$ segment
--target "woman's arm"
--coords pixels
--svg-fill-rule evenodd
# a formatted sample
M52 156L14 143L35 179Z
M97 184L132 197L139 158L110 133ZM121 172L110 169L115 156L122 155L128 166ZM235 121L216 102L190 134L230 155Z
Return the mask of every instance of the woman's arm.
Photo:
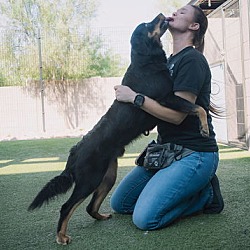
M146 96L145 95L145 99L144 103L141 108L142 109L148 113L164 121L172 123L176 125L178 125L186 118L187 114L165 107L161 105L156 101ZM123 85L118 85L114 87L115 91L116 99L119 101L133 103L137 93L128 87ZM187 92L182 91L178 92L175 92L175 96L176 95L193 103L195 103L196 100L196 96L190 92Z

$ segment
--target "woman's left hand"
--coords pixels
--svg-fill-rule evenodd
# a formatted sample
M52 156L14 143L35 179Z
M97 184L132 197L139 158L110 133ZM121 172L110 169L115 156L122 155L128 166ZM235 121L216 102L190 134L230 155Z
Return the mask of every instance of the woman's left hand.
M123 102L128 102L133 103L136 95L136 92L135 92L130 88L128 86L120 85L116 85L115 87L114 85L115 95L117 100Z

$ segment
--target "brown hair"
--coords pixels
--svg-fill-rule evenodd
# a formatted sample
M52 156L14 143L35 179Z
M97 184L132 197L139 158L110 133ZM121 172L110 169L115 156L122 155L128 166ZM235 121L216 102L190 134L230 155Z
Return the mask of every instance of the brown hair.
M199 23L200 26L198 30L194 32L193 44L195 47L195 49L202 53L204 52L204 39L205 35L208 25L208 20L206 16L200 7L193 5L191 5L194 9L195 10L194 15L194 22ZM209 110L212 114L214 117L221 118L225 117L225 110L222 109L215 104L210 100Z
M194 9L195 10L194 15L194 22L199 23L200 26L198 30L196 31L195 32L193 40L193 44L198 51L202 53L203 53L204 49L204 39L205 35L208 25L208 21L206 16L200 7L193 5L191 5Z

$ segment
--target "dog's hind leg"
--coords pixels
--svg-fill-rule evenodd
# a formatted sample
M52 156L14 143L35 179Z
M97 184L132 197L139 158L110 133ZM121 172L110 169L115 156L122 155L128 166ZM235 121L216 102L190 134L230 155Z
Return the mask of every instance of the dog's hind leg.
M109 163L109 166L107 171L101 183L95 191L91 200L89 204L86 209L89 214L94 218L98 220L103 220L111 218L111 214L101 214L98 212L101 205L106 196L113 186L116 180L117 174L117 165L118 167L117 158Z
M58 244L66 245L70 243L71 239L70 236L66 235L68 223L73 213L76 209L85 199L89 194L84 194L84 190L80 188L76 185L73 192L71 196L65 204L61 207L60 216L58 223L57 232L57 238L56 240Z

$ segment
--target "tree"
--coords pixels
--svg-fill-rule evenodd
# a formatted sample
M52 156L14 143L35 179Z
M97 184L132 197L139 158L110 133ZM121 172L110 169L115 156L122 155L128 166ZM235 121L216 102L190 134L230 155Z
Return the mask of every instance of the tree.
M25 35L31 39L35 37L37 33L37 29L40 28L46 30L61 32L63 34L70 32L78 31L89 24L94 16L97 8L98 0L59 0L55 1L51 0L5 0L1 6L1 13L5 14L9 19L10 28L22 31Z
M102 47L102 40L91 31L91 22L95 16L99 0L60 0L56 1L50 0L7 0L2 3L0 11L8 17L10 29L8 34L5 38L4 42L9 48L6 52L10 61L7 62L12 65L16 71L16 77L15 82L18 84L23 83L26 78L39 79L39 72L38 47L37 42L40 30L42 41L42 45L43 77L50 80L73 79L85 78L97 75L100 76L109 76L120 71L120 69L117 57L110 51L103 52ZM3 75L7 75L7 72L2 72ZM28 62L31 62L29 67Z

